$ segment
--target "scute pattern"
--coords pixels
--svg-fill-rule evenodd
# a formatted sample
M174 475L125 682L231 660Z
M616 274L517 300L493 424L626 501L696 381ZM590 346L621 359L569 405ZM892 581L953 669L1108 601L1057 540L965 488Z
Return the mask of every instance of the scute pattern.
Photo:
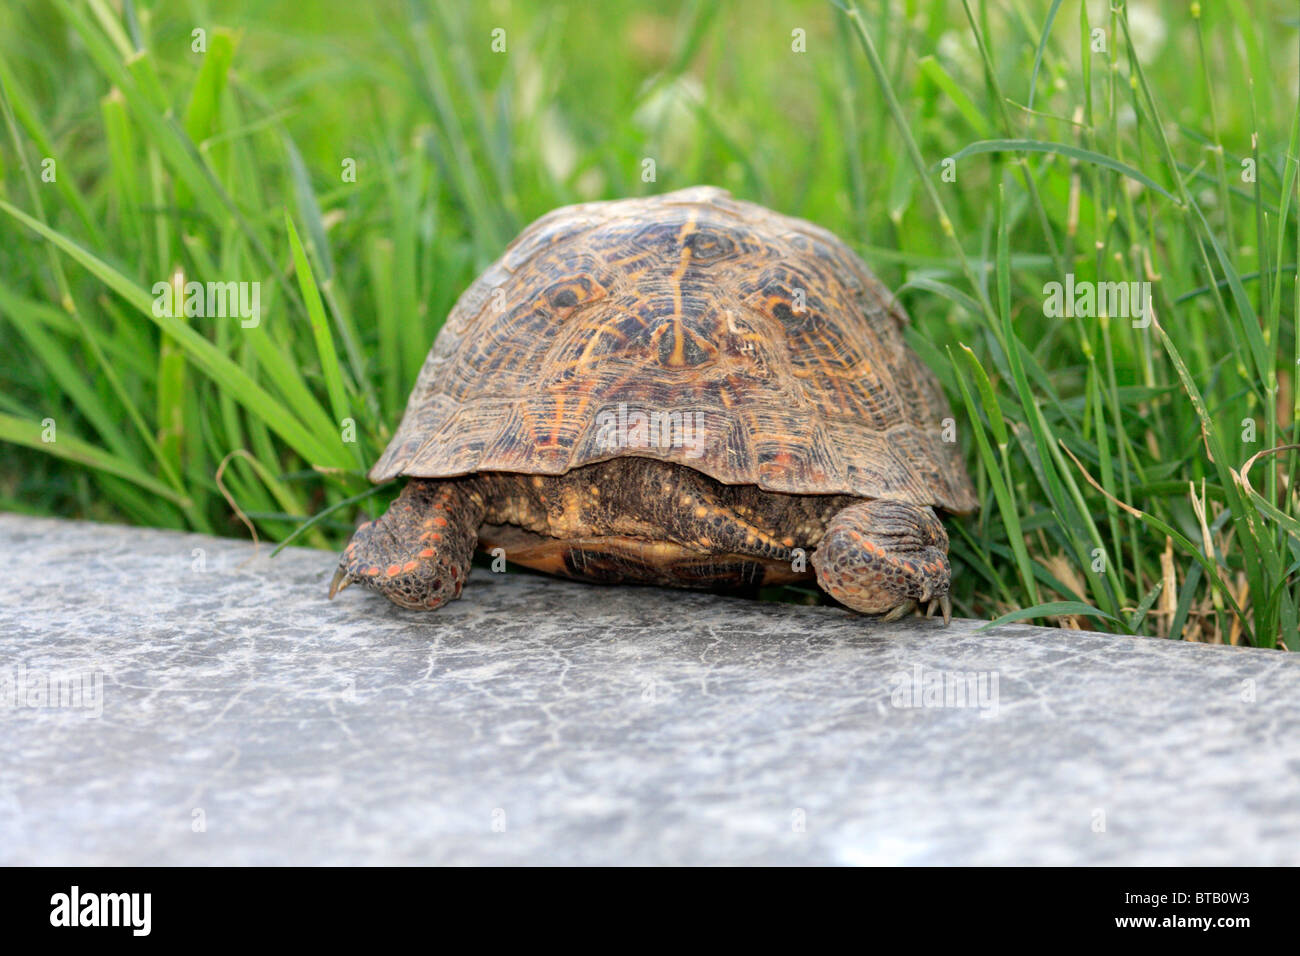
M752 484L773 492L889 498L966 513L977 504L957 446L941 440L942 420L952 414L936 380L902 339L906 314L852 250L824 229L730 197L724 190L700 187L649 198L583 204L555 210L529 226L457 302L420 373L401 425L370 477L378 482L399 475L435 478L490 471L553 475L625 454L684 464L726 484ZM610 448L602 444L597 416L626 411L691 413L703 429L704 449L697 458L687 445Z

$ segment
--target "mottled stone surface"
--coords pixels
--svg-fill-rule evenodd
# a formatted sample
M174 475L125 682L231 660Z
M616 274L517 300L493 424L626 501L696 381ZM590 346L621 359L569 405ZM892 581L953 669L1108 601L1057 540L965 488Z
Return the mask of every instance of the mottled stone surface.
M0 516L6 575L0 581L0 694L0 776L0 863L1044 863L1300 863L1300 661L1284 654L1011 626L976 635L976 622L875 624L833 608L802 608L651 589L589 587L525 574L475 572L464 598L429 616L404 611L356 588L326 602L332 555L292 549L271 560L244 543L137 529ZM927 681L970 674L985 697L925 707ZM86 694L81 706L50 706L38 693L56 673Z

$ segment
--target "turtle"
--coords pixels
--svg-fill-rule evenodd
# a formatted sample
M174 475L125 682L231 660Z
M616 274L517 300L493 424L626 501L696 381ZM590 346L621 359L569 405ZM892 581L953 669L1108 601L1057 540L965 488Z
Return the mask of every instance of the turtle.
M756 592L760 587L811 581L846 608L891 620L921 609L950 621L948 538L937 511L965 515L978 507L940 383L902 336L908 318L897 300L850 247L824 228L733 197L721 188L701 186L653 196L581 203L556 209L530 224L456 301L421 368L398 429L368 476L373 482L408 479L384 515L359 526L340 557L328 596L356 582L409 609L434 609L461 595L476 548L521 566L581 581Z

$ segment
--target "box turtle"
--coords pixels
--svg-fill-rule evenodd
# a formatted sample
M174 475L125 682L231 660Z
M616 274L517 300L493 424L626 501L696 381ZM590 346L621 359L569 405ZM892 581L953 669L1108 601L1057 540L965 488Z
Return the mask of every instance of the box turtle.
M934 509L970 513L977 503L957 445L943 439L949 408L937 381L902 338L907 317L894 297L846 245L825 229L734 198L720 188L697 187L654 197L581 204L555 210L529 226L457 301L422 368L397 433L369 475L373 481L410 478L385 515L358 528L342 556L329 595L356 581L406 608L433 609L460 595L475 547L520 565L580 580L733 590L811 579L848 608L893 619L922 605L950 619L948 539Z

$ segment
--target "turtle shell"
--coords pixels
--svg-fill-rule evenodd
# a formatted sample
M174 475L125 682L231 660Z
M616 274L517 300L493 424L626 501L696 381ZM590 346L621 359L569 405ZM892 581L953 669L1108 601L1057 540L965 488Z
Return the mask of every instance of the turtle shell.
M853 251L828 231L707 186L652 197L580 204L557 209L531 224L459 299L438 336L418 378L399 428L369 476L377 482L401 475L434 478L488 471L549 475L627 454L683 464L726 484L751 484L772 492L890 498L968 513L977 503L957 444L943 440L943 420L952 414L935 377L904 341L902 307Z

